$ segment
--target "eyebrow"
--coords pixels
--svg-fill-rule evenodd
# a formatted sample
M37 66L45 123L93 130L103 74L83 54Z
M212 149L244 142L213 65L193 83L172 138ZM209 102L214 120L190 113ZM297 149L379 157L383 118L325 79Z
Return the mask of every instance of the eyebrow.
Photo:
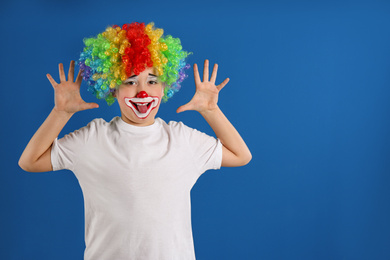
M149 73L149 76L156 77L158 77L156 75ZM129 80L131 78L137 77L139 75L134 75L130 77L129 76Z

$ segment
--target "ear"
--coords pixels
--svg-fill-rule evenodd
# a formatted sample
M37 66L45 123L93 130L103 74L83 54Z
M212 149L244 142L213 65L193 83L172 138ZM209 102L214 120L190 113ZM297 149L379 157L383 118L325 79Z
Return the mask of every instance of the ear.
M112 96L116 98L117 98L117 93L118 89L115 89L113 93L112 91Z

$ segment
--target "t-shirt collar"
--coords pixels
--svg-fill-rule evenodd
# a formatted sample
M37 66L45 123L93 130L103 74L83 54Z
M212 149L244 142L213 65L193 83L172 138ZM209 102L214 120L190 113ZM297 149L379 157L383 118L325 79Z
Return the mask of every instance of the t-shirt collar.
M124 122L122 118L118 116L114 119L119 129L129 132L137 133L141 133L150 132L158 128L161 124L161 119L159 118L155 118L155 120L153 124L146 126L138 126L132 125L128 123Z

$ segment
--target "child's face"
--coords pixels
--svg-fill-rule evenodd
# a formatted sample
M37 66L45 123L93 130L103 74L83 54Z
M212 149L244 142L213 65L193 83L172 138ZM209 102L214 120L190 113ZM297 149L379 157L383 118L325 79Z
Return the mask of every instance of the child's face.
M164 85L159 81L153 68L147 68L138 75L133 75L123 82L123 84L116 90L116 96L121 112L121 116L124 121L130 124L140 126L145 126L153 124L162 98Z

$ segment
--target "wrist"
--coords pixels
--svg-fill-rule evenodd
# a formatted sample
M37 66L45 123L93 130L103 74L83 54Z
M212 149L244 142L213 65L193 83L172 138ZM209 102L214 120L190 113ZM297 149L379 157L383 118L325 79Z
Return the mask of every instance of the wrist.
M219 113L220 110L217 104L215 107L215 108L203 110L204 111L199 111L200 114L204 117L206 117L214 115L218 113Z
M70 119L73 115L75 113L70 113L62 110L58 110L58 108L54 107L52 111L56 116L57 117L63 118L66 119Z

